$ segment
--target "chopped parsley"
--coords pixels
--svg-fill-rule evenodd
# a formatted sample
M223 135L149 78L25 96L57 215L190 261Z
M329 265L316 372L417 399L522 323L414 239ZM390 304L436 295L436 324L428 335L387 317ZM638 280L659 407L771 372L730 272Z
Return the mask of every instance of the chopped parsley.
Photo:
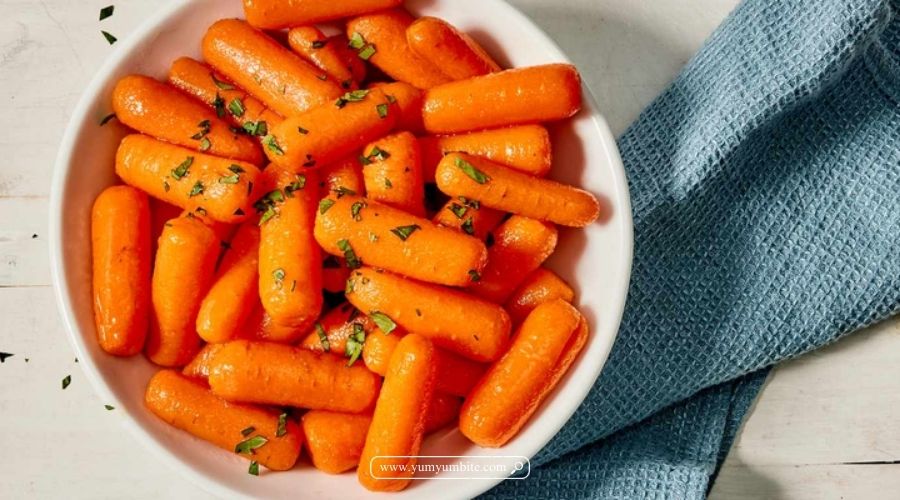
M248 121L243 124L242 129L249 134L255 136L264 136L268 134L267 124L264 120L260 120L256 122Z
M246 437L248 436L257 430L252 426L250 426L240 431L243 437Z
M198 140L202 139L210 132L211 128L211 124L209 120L203 120L198 123L199 131L191 137L191 139Z
M346 195L354 195L358 194L353 190L343 186L339 186L332 190L336 195L338 199L339 199Z
M114 12L114 7L115 6L111 5L101 9L99 13L99 20L102 21L112 16Z
M66 375L62 380L61 385L63 390L64 390L70 385L71 381L71 375Z
M359 58L365 60L369 60L376 52L375 45L371 44L366 44L363 48L359 50L357 54Z
M376 107L377 112L380 118L383 119L387 117L388 113L389 105L387 104L381 103L383 104L378 104Z
M244 173L245 171L241 166L236 164L231 164L228 168L230 171L236 174Z
M117 42L117 38L108 32L101 29L101 33L104 37L110 46Z
M284 192L287 197L293 197L293 193L297 191L302 190L306 185L307 180L305 175L299 174L295 174L295 180L284 188Z
M381 312L377 311L373 311L368 315L377 326L380 330L386 334L392 333L397 327L396 323L388 316Z
M397 101L396 97L390 94L386 94L387 101L392 104L397 102Z
M268 439L263 436L257 435L244 440L238 443L235 447L234 452L240 454L253 454L254 451L267 443Z
M348 240L342 239L337 242L338 249L343 252L347 267L352 270L361 267L362 263L355 253L355 252Z
M309 130L302 127L298 127L298 132L302 135L307 135L309 132Z
M4 363L7 358L14 356L12 353L0 352L0 363Z
M330 352L330 343L324 328L321 323L317 322L315 325L315 329L321 345L324 352Z
M199 181L196 181L188 195L189 197L193 197L202 194L204 191L204 187L201 181L197 180Z
M104 407L107 411L111 411L115 409L115 408L113 405L105 404Z
M355 221L360 221L362 218L359 212L366 206L365 202L361 201L357 201L352 204L351 209L351 215Z
M477 271L473 270L469 270L468 273L469 277L472 282L478 282L481 280L481 276Z
M219 179L219 183L226 184L235 184L239 183L239 174L235 174L231 175L222 177Z
M369 92L369 90L356 90L347 92L340 97L335 101L335 105L339 108L343 108L347 103L355 102L359 102L365 99Z
M420 225L412 224L414 225L400 226L390 230L391 232L403 241L405 241L409 238L411 234L417 230L421 229Z
M470 235L474 235L474 231L473 220L471 217L469 219L465 220L461 226L461 229L466 233Z
M224 81L217 79L214 73L210 73L210 77L217 88L223 90L233 90L234 88L232 85Z
M277 289L282 289L284 280L286 275L285 271L281 268L277 268L272 272L272 276Z
M248 470L248 474L255 476L259 476L259 463L254 460L250 462Z
M194 160L194 156L188 156L184 161L171 171L171 175L174 179L179 180L189 174L189 170Z
M353 331L346 341L345 354L349 359L347 366L352 366L358 359L362 353L363 348L366 338L365 330L362 325L358 323L353 323Z
M223 118L225 115L225 101L217 92L216 96L212 104L216 110L216 114L218 118Z
M478 184L484 184L491 179L490 177L476 168L470 163L462 158L457 157L455 161L455 165Z
M385 178L384 183L386 188L392 188L393 186L392 182L387 178Z
M236 117L241 117L245 114L246 109L241 99L237 98L231 100L228 106L229 111Z
M282 412L278 417L276 433L276 437L280 437L284 436L287 432L286 426L287 422L287 418L288 416L286 412Z
M319 203L319 214L325 214L335 203L335 201L328 198L323 198Z
M462 219L468 211L468 208L464 206L454 202L448 208L458 219Z
M265 136L264 142L265 146L271 151L278 156L283 156L284 152L278 143L276 138L272 135Z
M200 141L199 150L202 152L208 151L211 147L211 143L208 137L203 137Z

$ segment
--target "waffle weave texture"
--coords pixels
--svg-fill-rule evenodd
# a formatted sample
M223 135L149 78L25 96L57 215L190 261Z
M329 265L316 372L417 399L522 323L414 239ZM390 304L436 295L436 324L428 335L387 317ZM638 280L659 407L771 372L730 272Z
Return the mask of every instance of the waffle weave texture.
M635 225L635 258L629 297L618 338L600 379L568 424L535 458L531 478L506 481L485 496L499 498L702 498L765 374L765 367L832 342L842 336L895 313L900 305L900 0L745 0L721 25L671 85L618 140L631 186Z

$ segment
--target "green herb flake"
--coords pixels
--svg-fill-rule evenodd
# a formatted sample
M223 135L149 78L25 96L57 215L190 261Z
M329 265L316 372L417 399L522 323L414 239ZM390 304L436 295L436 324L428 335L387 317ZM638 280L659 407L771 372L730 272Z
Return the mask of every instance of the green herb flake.
M66 375L62 380L61 385L63 390L65 390L70 385L71 381L71 375Z
M199 149L202 152L208 151L211 147L211 143L208 137L203 137L200 142Z
M473 270L469 270L468 273L469 277L472 282L478 282L481 280L481 276L477 271Z
M163 187L165 192L169 192L170 190L170 186L168 182L169 181L164 180L163 183Z
M361 90L348 91L340 97L335 101L335 105L339 108L343 108L347 103L358 102L363 101L368 94L370 90Z
M396 97L390 94L386 94L387 101L392 104L396 103L397 101Z
M285 271L281 268L277 268L272 272L272 276L277 289L281 289L283 286L283 282L286 275Z
M244 173L245 171L241 166L236 164L233 164L228 167L229 168L227 169L236 174Z
M464 206L471 208L475 210L480 210L480 202L477 200L469 199L463 196L459 196L458 199Z
M254 136L266 136L268 132L267 123L261 119L260 121L254 122L250 121L246 122L242 125L242 129L248 134Z
M257 430L252 426L250 426L240 431L243 437L246 437L248 436Z
M248 470L248 474L250 475L257 476L259 475L259 463L255 460L250 462Z
M189 170L194 160L194 156L188 156L184 161L171 171L171 174L174 179L179 180L185 177L189 174Z
M351 206L351 215L355 221L361 221L362 217L361 218L360 211L365 207L365 203L361 201L356 201Z
M295 174L295 180L284 188L285 195L289 197L293 197L293 193L297 191L301 190L306 186L307 180L306 176L301 174Z
M7 358L14 356L12 353L0 352L0 363L4 363Z
M220 80L216 77L214 73L210 73L210 77L217 88L223 90L234 90L234 86L224 81Z
M392 182L387 178L385 178L384 183L386 188L392 188L393 186Z
M115 409L115 408L113 405L105 404L104 407L107 411L111 411Z
M233 174L233 175L221 177L219 180L219 183L226 184L238 184L239 182L239 174Z
M284 436L287 432L286 426L288 414L284 412L279 415L277 423L276 437L280 437Z
M368 315L376 325L383 333L388 334L392 333L397 327L396 323L388 316L381 312L377 311L373 311Z
M225 100L217 93L215 98L212 104L214 107L218 118L223 118L225 115Z
M117 42L117 38L108 32L106 31L101 30L101 33L104 37L110 46Z
M373 162L366 157L362 155L359 155L358 158L359 161L362 166L366 166L372 163Z
M353 328L353 333L346 339L345 354L349 359L347 365L348 366L352 366L358 359L362 353L363 348L366 338L365 330L362 325L358 323L354 323Z
M278 143L276 138L272 135L268 135L264 140L264 143L268 149L278 156L283 156L284 152Z
M462 219L468 211L468 208L462 205L458 204L454 202L448 208L458 219Z
M462 158L457 157L455 161L455 165L478 184L484 184L491 179L490 177L476 168L470 163Z
M345 295L347 295L353 293L355 286L353 279L352 278L348 278L345 284Z
M377 146L373 146L366 159L370 164L376 160L379 161L383 161L387 159L391 156L388 152L382 149Z
M351 36L348 42L348 47L358 50L362 48L366 45L365 39L358 32L354 32Z
M315 329L321 345L324 352L330 352L330 343L324 328L321 323L317 322L315 325Z
M327 198L323 198L319 203L319 213L324 214L335 204L334 200Z
M309 131L309 130L302 127L298 127L298 132L302 135L308 135Z
M338 199L339 199L346 195L354 195L358 194L353 190L343 186L339 186L333 189L333 191L336 195Z
M462 223L461 228L465 233L470 235L474 235L474 229L473 220L471 217Z
M111 113L107 115L100 121L99 125L102 126L106 125L108 122L116 118L117 117L115 113Z
M372 44L368 44L364 47L358 51L358 57L363 60L369 60L376 52L376 47Z
M328 41L327 39L323 40L317 40L313 41L311 45L313 49L318 49L322 48L326 46Z
M352 270L361 267L362 263L355 253L351 245L348 240L342 239L337 242L337 246L339 250L343 252L347 267Z
M416 315L420 317L422 316L422 313L420 309L416 308L415 311Z
M377 242L379 238L378 235L373 232L370 232L368 236L368 239L372 242Z
M268 441L267 437L257 435L244 440L238 443L235 447L234 452L240 454L253 454L255 450L265 445Z
M245 114L246 109L241 99L235 98L230 101L228 108L232 115L237 117L241 117Z
M190 138L194 140L199 140L205 137L210 132L211 128L211 122L208 120L204 120L199 122L197 126L201 129L195 134Z
M204 192L204 187L201 181L197 180L199 181L196 181L188 195L190 197L198 196Z
M421 229L420 225L412 224L414 225L400 226L390 230L391 232L403 241L405 241L409 238L411 234L417 230Z
M388 104L382 103L383 104L378 104L376 107L377 112L380 118L383 119L387 117L388 116L388 112L389 106Z
M115 6L111 5L101 9L99 13L99 21L102 21L112 16L114 12L114 7Z

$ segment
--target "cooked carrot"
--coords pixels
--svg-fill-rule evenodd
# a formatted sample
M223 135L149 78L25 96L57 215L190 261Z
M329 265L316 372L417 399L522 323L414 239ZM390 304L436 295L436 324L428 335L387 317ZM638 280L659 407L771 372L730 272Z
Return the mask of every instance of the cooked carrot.
M211 284L220 248L220 243L214 232L197 218L189 217L178 217L168 222L161 235L152 277L151 289L153 309L150 331L145 349L146 356L156 364L163 366L182 366L190 362L200 348L201 340L196 331L196 320L201 303Z
M479 201L484 206L566 226L581 227L591 224L599 215L599 203L593 195L583 190L547 179L536 178L482 158L460 153L446 155L439 165L436 174L437 187L443 192L451 196L461 196Z
M209 372L209 384L214 393L230 401L234 401L350 412L359 412L370 408L377 397L381 384L380 377L359 364L348 367L345 360L323 353L316 353L302 348L267 342L255 342L239 340L226 344L211 361Z
M376 88L383 91L389 100L395 100L398 107L400 115L397 124L398 129L405 130L418 133L423 130L422 117L422 106L424 95L421 90L405 82L378 82L370 85L369 88ZM433 167L432 169L432 179L433 177Z
M210 361L225 344L220 343L216 344L211 343L205 345L182 370L182 374L189 377L205 380L208 378Z
M276 323L306 331L320 314L322 305L322 257L313 235L313 229L318 201L318 176L315 171L297 174L272 165L263 173L264 183L269 191L265 198L271 204L260 218L259 275L259 292L264 308ZM297 338L274 339L269 340L295 342Z
M272 162L298 172L316 166L324 166L355 154L357 150L369 142L388 133L394 127L399 113L395 104L389 103L384 93L377 89L349 91L338 100L329 102L304 113L290 117L271 130L271 135L265 139L266 153Z
M466 285L485 265L487 251L483 243L474 238L450 229L438 226L427 220L388 206L351 195L338 195L322 199L316 220L315 237L320 246L330 254L344 256L349 267L354 268L359 266L361 262L403 274L423 281L449 285Z
M427 60L453 80L460 80L499 71L501 67L470 37L445 21L434 17L426 16L418 19L407 28L406 35L410 48L421 57Z
M494 243L490 248L488 261L478 281L471 284L468 289L475 295L496 303L504 303L528 275L537 269L555 250L559 233L554 225L526 217L514 215L493 231Z
M235 19L223 19L210 26L202 41L203 57L208 63L265 104L269 108L284 117L298 114L337 98L343 91L322 72L306 62L263 32L256 30L244 21Z
M168 77L168 82L175 87L214 108L216 114L261 140L267 133L268 128L281 122L283 118L275 112L267 108L262 102L236 86L224 76L217 73L208 65L187 57L181 57L172 64Z
M413 469L425 430L425 423L434 388L435 373L433 344L421 335L410 334L403 338L392 356L382 389L378 398L358 470L358 477L363 486L372 491L399 491L408 486L414 473ZM380 465L406 465L402 471L385 470ZM386 456L393 456L402 458L380 458Z
M583 317L576 309L562 299L538 305L520 327L508 352L490 368L466 399L461 411L459 427L462 433L479 446L498 447L503 445L519 432L574 359L583 344L577 341Z
M167 423L230 452L234 452L248 459L256 461L272 470L288 470L292 468L300 454L303 438L299 426L291 419L276 411L248 405L229 403L213 395L201 381L195 380L171 370L162 370L154 375L148 384L145 396L145 406L154 414Z
M342 33L328 37L328 42L336 49L345 65L350 71L353 80L358 83L365 80L368 71L365 61L358 56L357 50L350 47L348 38Z
M345 356L347 339L361 330L365 333L367 338L375 327L373 322L350 304L344 303L332 309L322 316L301 342L300 346L316 352L329 352L341 357Z
M240 338L252 340L270 340L276 342L283 342L283 339L295 339L301 337L304 331L302 329L288 325L279 324L265 311L260 301L257 300L252 312L246 323L242 328L242 334Z
M401 7L356 17L348 21L346 29L347 36L352 46L358 48L360 57L366 59L395 80L406 82L418 88L427 89L451 80L437 67L411 50L405 32L415 19Z
M182 210L178 216L185 217L196 218L213 230L222 247L225 247L232 238L235 232L236 226L231 224L223 223L211 218L202 207L199 207L196 211Z
M378 334L371 334L367 335L362 354L363 360L367 368L376 373L382 376L386 374L390 358L400 341L403 335L396 332L387 334L379 330Z
M358 83L345 59L340 47L330 43L332 41L314 26L299 26L291 29L288 33L288 45L297 55L324 72L336 83L346 90L358 89Z
M225 252L209 291L203 299L196 319L196 329L202 339L211 343L220 343L239 338L243 327L252 313L258 296L258 279L260 231L255 221L248 221L240 226Z
M321 194L322 197L327 196L330 192L339 193L353 192L361 196L365 195L365 187L363 174L360 161L354 154L320 168L321 173L323 190Z
M465 232L481 240L486 240L491 231L506 217L504 212L481 206L477 200L470 200L463 197L449 200L435 215L432 220L436 224Z
M347 299L362 312L370 316L381 312L406 331L427 336L438 346L460 354L472 360L484 362L495 360L502 354L508 344L511 325L508 314L501 307L457 290L406 279L397 275L364 267L353 272L348 282Z
M575 67L567 64L550 64L541 66L513 69L444 84L427 90L423 107L423 118L425 129L432 133L452 133L514 125L552 121L567 118L575 114L581 108L581 84L580 77Z
M306 447L313 465L318 469L330 474L338 474L357 467L366 440L366 436L373 417L369 414L344 413L322 410L310 410L301 419L301 425L306 441Z
M461 402L460 398L440 391L437 387L437 382L429 405L425 420L424 431L426 435L445 427L457 419L461 406ZM440 377L439 372L435 377Z
M252 186L256 181L260 171L250 163L234 161L200 153L134 133L122 139L116 155L116 174L126 183L142 190L156 198L190 211L205 210L210 217L221 222L234 223L243 221L251 212Z
M183 214L184 210L181 208L158 199L150 197L149 202L151 217L151 256L155 255L159 236L161 235L166 223L171 219Z
M520 324L534 308L543 303L556 299L561 299L571 303L574 298L574 292L570 286L556 274L545 268L539 268L528 275L525 279L507 300L504 306L515 324Z
M544 176L550 171L552 160L552 145L547 129L539 125L523 125L518 126L452 135L419 137L423 161L423 171L426 182L433 182L435 169L445 154L456 152L461 152L485 158L523 172L540 177Z
M350 271L346 266L345 262L341 259L331 255L326 255L323 260L322 273L322 284L323 290L333 293L339 293L344 290L347 278L349 277Z
M421 217L425 217L424 196L424 184L422 176L421 155L416 137L407 130L384 137L370 144L363 149L365 167L363 169L367 198Z
M128 186L113 186L104 190L96 199L92 207L91 226L92 258L93 264L93 307L98 342L103 350L116 356L128 356L136 354L143 349L149 325L150 301L149 288L151 272L151 232L149 199L143 192Z
M335 20L387 8L395 7L401 4L403 0L343 0L330 2L319 0L244 0L244 12L249 23L257 28L273 30Z

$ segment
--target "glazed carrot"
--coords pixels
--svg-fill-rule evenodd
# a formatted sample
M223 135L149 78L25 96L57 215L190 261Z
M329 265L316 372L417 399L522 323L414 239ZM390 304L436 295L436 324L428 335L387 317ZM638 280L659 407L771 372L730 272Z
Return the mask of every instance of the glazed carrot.
M555 250L559 233L554 225L518 215L514 215L493 231L494 243L490 248L488 262L481 274L480 279L469 286L469 290L475 295L496 303L504 303L528 275L537 269Z
M461 402L460 398L446 393L440 392L436 385L428 409L425 420L424 431L426 435L445 427L457 419L461 406ZM435 376L440 378L440 373Z
M150 197L149 202L151 217L151 256L155 254L159 237L162 233L165 223L171 219L183 214L185 211L181 208L158 199Z
M154 375L148 384L145 396L145 406L154 414L167 423L228 451L237 453L246 458L256 461L272 470L288 470L293 467L300 453L303 438L298 425L278 412L253 406L229 403L213 395L201 381L194 380L171 370L162 370Z
M295 339L301 337L304 331L302 329L288 325L279 324L264 310L261 301L257 300L252 312L250 316L242 328L242 334L240 338L252 340L270 340L276 342L283 342L283 339Z
M315 171L309 171L304 174L296 174L273 165L263 173L264 183L270 191L266 198L271 204L263 214L260 221L259 272L259 293L265 310L276 323L306 331L320 314L322 305L322 258L313 236L313 229L318 200L318 176ZM276 341L295 342L298 338L270 339Z
M571 303L574 298L574 292L570 286L556 274L545 268L538 268L527 276L515 291L507 300L504 306L515 324L520 324L534 308L543 303L556 299L561 299Z
M116 157L116 174L126 183L142 190L156 198L190 211L196 211L200 208L204 209L210 217L221 222L234 223L243 221L251 212L252 184L256 182L260 171L250 163L234 161L200 153L134 133L121 140Z
M151 289L153 309L150 331L145 349L146 356L156 364L164 366L182 366L190 362L200 348L201 340L196 331L196 319L201 303L211 284L220 248L220 244L214 232L196 217L178 217L168 222L161 235L152 277Z
M341 259L331 255L326 255L323 260L322 271L322 289L332 293L338 293L343 292L350 270L346 267L346 263Z
M398 491L408 487L416 460L410 456L417 456L425 429L425 422L434 389L435 369L433 364L434 348L428 339L419 335L411 334L403 338L392 356L382 389L378 398L358 469L358 477L363 486L372 491ZM406 464L404 471L383 470L379 465ZM398 456L407 458L378 458L385 456Z
M227 158L249 162L257 165L261 163L263 156L259 145L248 137L231 131L228 124L219 118L213 110L175 88L151 78L139 75L131 75L118 80L112 94L112 108L121 122L138 131L193 150Z
M365 61L358 56L358 51L349 46L349 41L343 33L341 33L328 37L328 43L332 45L337 51L345 65L350 71L353 80L358 83L365 80L367 73L367 69Z
M336 45L330 44L330 40L315 26L299 26L291 29L288 33L288 45L297 55L324 72L336 83L346 90L358 88L358 81L355 80L351 69L346 62L343 52Z
M351 195L323 198L316 219L315 238L323 250L331 254L344 256L351 268L359 267L359 261L424 281L448 285L465 286L485 266L487 251L484 244L476 239L448 228L438 226L427 220L388 206Z
M435 215L432 220L436 224L465 232L481 240L485 240L493 229L506 217L504 212L481 206L480 202L462 197L447 202Z
M424 96L423 92L417 88L405 82L392 82L388 83L380 82L370 84L369 88L375 88L379 89L385 93L389 100L396 100L400 115L397 124L398 129L414 132L419 132L423 130L422 117L422 104Z
M261 101L269 108L284 117L295 115L336 98L343 92L338 85L328 79L321 71L304 61L267 35L255 29L245 22L237 19L223 19L210 26L202 41L203 57L209 64Z
M357 466L364 447L367 433L373 417L369 414L342 413L324 410L310 410L301 419L301 425L306 441L306 447L313 465L318 469L330 474L338 474L352 469Z
M552 149L550 137L547 129L539 125L523 125L518 126L452 135L419 137L423 158L423 171L426 182L433 182L435 168L446 153L461 152L488 159L514 169L539 177L545 176L550 171L552 160Z
M395 125L398 113L395 104L391 104L380 90L351 90L336 101L331 101L302 114L292 116L270 130L271 134L265 141L265 151L272 162L298 172L311 167L327 165L351 155L367 143L388 133Z
M410 48L421 57L427 60L453 80L460 80L499 71L501 67L488 55L486 51L467 35L461 32L445 21L434 17L426 16L418 19L407 28L406 35Z
M168 82L175 87L214 108L216 114L261 140L267 133L268 127L276 125L283 120L281 116L269 109L259 100L238 88L224 76L216 73L208 65L187 57L182 57L173 62L168 75Z
M532 415L561 376L561 362L566 365L562 371L567 368L575 356L565 350L573 338L577 339L582 316L574 307L561 299L539 305L521 325L508 352L492 366L468 396L462 408L459 426L462 433L479 446L500 447L515 436Z
M370 408L377 397L381 383L380 377L359 364L348 367L345 360L327 354L317 353L302 348L267 342L255 342L239 340L226 344L210 362L209 384L215 394L228 400L233 401L351 412L359 412Z
M136 354L142 350L146 339L149 322L150 301L149 288L151 272L151 243L150 210L148 197L143 192L128 186L113 186L106 189L97 197L92 208L91 229L93 272L93 308L98 341L103 350L116 356L128 356Z
M208 378L210 361L225 344L214 344L210 343L205 345L190 362L182 370L182 374L189 377L205 380Z
M363 360L367 368L375 373L384 376L387 370L390 358L400 341L403 335L395 332L387 334L379 330L379 335L371 334L367 335L365 344L363 348Z
M581 227L591 224L599 215L599 203L593 195L583 190L550 180L537 178L508 168L485 159L459 153L446 155L439 165L436 174L436 182L439 189L450 196L463 196L469 199L477 199L484 206L566 226Z
M211 218L202 207L198 207L195 211L183 210L177 216L184 217L196 218L213 230L222 247L225 247L232 238L236 229L235 225L224 223Z
M407 41L406 30L413 22L413 17L400 7L357 17L348 21L346 32L352 46L358 46L360 57L366 58L373 64L395 80L406 82L418 88L425 89L450 81L444 73L430 62L413 52Z
M573 116L581 107L581 86L580 77L575 67L567 64L550 64L518 69L514 69L444 84L427 90L423 107L423 118L425 129L432 133L452 133L514 125L559 120Z
M349 156L320 168L323 186L321 197L327 196L329 192L340 193L352 192L362 196L365 195L365 190L364 179L360 161L356 156Z
M240 226L225 252L209 291L203 299L196 319L196 329L201 338L207 342L219 343L239 338L242 326L246 323L253 311L258 293L258 279L260 231L255 221L248 221Z
M257 28L273 30L340 19L378 10L395 7L401 4L403 0L343 0L330 2L319 0L244 0L244 12L249 23Z
M301 342L300 346L316 352L329 352L341 357L345 356L347 339L361 329L367 336L375 327L374 323L367 317L363 315L349 303L344 303L332 309L322 316Z
M416 137L407 130L384 137L370 144L363 149L365 167L363 169L367 198L421 217L425 217L424 192L420 152Z
M427 336L438 346L462 355L472 360L484 362L495 360L502 354L508 343L511 325L508 315L501 307L457 290L409 280L394 274L364 267L353 272L348 282L347 299L362 312L370 316L374 313L381 312L406 331Z

